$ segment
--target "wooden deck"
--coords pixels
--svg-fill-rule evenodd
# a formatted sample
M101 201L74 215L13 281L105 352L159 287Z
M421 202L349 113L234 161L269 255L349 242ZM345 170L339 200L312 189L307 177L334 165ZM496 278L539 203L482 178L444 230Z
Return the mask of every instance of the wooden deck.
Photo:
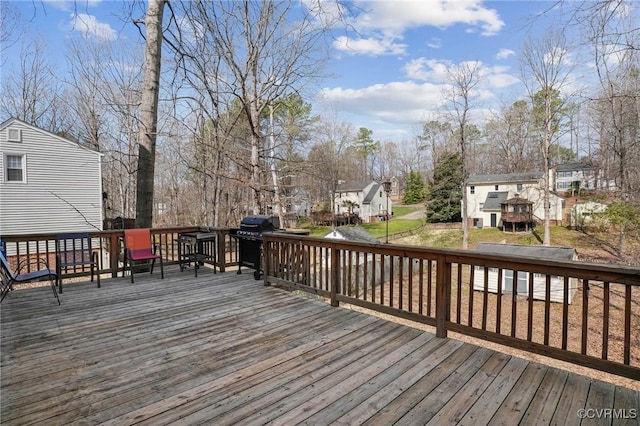
M640 393L450 339L440 339L429 333L263 285L250 274L236 275L234 271L214 275L209 269L201 269L197 279L191 270L183 272L173 269L160 281L158 273L136 275L135 285L126 278L104 279L99 290L90 282L66 285L58 306L49 287L12 291L1 305L1 424L152 424L306 424L375 425L462 424L638 424ZM583 408L589 416L602 418L581 420L578 413Z

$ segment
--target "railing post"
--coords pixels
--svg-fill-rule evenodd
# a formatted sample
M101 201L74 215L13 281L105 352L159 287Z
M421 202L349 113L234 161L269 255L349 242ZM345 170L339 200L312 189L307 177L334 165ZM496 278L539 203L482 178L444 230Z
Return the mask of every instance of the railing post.
M266 239L263 242L263 268L264 282L264 286L269 286L270 284L268 280L268 277L272 270L272 263L273 265L272 256L272 242Z
M109 256L110 266L112 278L116 278L118 273L118 260L120 248L119 245L119 235L113 232L110 236L110 247Z
M445 256L440 255L437 259L436 286L436 336L443 338L447 337L446 323L449 319L450 313L451 277L451 263L447 262Z
M335 245L331 245L331 269L330 296L330 300L331 306L337 307L339 306L339 302L337 298L339 282L339 264L340 266L339 257L339 251Z
M226 238L227 230L216 230L217 236L217 249L216 247L217 253L217 267L220 272L225 272L226 258Z

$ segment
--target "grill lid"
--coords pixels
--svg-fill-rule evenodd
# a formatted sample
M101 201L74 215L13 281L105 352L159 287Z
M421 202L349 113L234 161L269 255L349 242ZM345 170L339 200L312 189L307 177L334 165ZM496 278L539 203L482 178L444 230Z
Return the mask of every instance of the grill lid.
M277 216L255 215L247 216L242 219L240 228L241 230L259 232L270 231L275 230L280 228L279 219Z

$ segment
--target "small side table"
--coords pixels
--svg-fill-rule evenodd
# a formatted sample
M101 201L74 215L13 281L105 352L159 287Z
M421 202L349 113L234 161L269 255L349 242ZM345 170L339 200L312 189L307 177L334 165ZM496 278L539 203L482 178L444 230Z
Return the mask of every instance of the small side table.
M179 233L178 238L178 253L180 268L181 272L192 262L194 262L195 277L197 277L200 265L207 263L213 266L214 273L217 273L216 269L217 257L217 234L209 232L196 231L196 232Z

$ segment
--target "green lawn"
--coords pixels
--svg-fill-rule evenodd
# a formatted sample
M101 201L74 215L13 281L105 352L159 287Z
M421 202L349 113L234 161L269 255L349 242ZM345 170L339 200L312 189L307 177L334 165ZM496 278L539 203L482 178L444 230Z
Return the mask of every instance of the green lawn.
M420 207L418 206L406 206L400 205L402 206L393 206L392 208L393 216L396 217L402 216L411 213L420 209Z
M410 220L401 220L393 219L388 222L389 235L419 228L423 225L423 221L418 219ZM366 229L370 234L377 238L386 236L387 222L377 222L375 223L363 224L362 227Z
M412 220L401 220L393 219L388 222L389 226L389 235L396 233L403 232L419 228L423 225L423 221L418 219ZM386 234L386 222L375 222L377 223L362 224L361 226L369 232L373 236L376 238L383 238ZM331 231L333 227L327 226L313 226L309 228L310 230L310 236L318 237L322 237Z

